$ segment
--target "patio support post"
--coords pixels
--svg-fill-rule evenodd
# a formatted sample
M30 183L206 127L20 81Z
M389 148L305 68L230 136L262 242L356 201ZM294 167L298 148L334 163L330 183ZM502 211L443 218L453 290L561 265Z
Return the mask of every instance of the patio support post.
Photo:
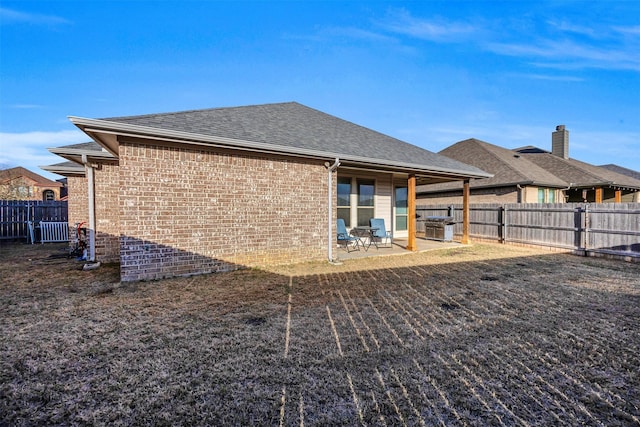
M616 189L615 192L615 203L621 203L622 199L622 191L620 189Z
M463 182L463 233L461 243L464 244L469 244L470 242L469 238L470 220L470 179L465 179Z
M406 249L412 251L417 251L416 232L416 179L415 175L410 175L408 179L408 243Z
M595 203L602 203L603 201L603 188L601 187L599 187L595 189Z

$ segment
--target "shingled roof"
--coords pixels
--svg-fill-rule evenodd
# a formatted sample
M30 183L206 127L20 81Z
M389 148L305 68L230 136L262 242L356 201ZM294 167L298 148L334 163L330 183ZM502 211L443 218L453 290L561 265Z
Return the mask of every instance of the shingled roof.
M516 152L473 138L456 143L439 152L439 154L470 164L493 174L492 178L475 179L470 182L470 188L502 187L519 185L532 185L561 188L566 187L566 182ZM461 185L453 183L441 183L418 188L418 192L435 192L459 189Z
M98 119L69 118L72 122L96 139L117 157L117 142L100 132L121 132L129 135L152 136L156 138L166 138L185 143L193 143L299 156L330 159L339 158L342 164L372 165L376 167L401 168L422 172L432 172L441 177L451 176L486 177L490 175L476 167L454 160L295 102L187 111Z
M41 187L60 187L63 185L58 182L50 180L23 167L18 166L18 167L11 168L3 170L0 170L0 184L6 184L16 179L23 178L27 178L32 181L36 184Z
M547 152L538 152L534 153L520 153L523 157L542 168L552 173L567 183L572 188L587 188L597 186L605 186L614 188L629 189L640 189L640 180L610 170L602 167L593 165L574 159L566 159Z
M602 165L599 167L615 172L640 180L640 172L626 168L613 164L605 164L607 165Z

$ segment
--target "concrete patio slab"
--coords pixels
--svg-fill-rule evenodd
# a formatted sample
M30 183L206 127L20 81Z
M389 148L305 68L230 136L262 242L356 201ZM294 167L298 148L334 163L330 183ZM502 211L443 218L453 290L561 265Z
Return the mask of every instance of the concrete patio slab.
M371 257L401 255L415 253L406 249L408 242L406 239L394 239L392 247L383 247L377 248L372 245L366 251L361 247L356 251L347 252L343 246L339 246L336 250L334 254L338 261ZM416 238L417 248L417 252L421 252L433 250L462 247L467 246L455 241L446 242L421 238Z

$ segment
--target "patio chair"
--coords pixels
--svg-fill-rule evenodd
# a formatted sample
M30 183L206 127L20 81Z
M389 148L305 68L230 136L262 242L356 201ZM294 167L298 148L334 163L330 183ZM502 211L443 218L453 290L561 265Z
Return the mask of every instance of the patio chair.
M339 244L344 244L347 251L348 252L359 250L358 238L353 236L347 231L344 219L338 218L337 221L337 240ZM349 249L351 245L353 249Z
M378 241L385 247L392 247L392 234L391 230L387 230L385 226L385 222L383 218L370 218L370 227L376 230L372 230L372 235L373 241L376 247L378 247ZM386 246L387 243L390 246Z

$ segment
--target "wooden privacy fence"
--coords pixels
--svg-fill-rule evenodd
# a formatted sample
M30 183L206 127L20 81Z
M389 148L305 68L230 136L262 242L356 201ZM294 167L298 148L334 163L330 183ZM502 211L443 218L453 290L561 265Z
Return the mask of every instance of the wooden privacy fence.
M604 203L600 204L565 203L561 204L471 204L470 209L470 237L493 240L505 243L517 243L537 245L568 249L585 254L589 252L625 256L640 257L640 203ZM429 216L450 216L454 218L454 235L462 235L462 205L417 206L417 215L423 219ZM417 233L422 233L424 225L418 220L417 225Z
M26 239L30 237L28 222L38 224L43 221L46 222L68 222L68 203L65 201L28 201L0 200L0 239L4 240L13 239Z

